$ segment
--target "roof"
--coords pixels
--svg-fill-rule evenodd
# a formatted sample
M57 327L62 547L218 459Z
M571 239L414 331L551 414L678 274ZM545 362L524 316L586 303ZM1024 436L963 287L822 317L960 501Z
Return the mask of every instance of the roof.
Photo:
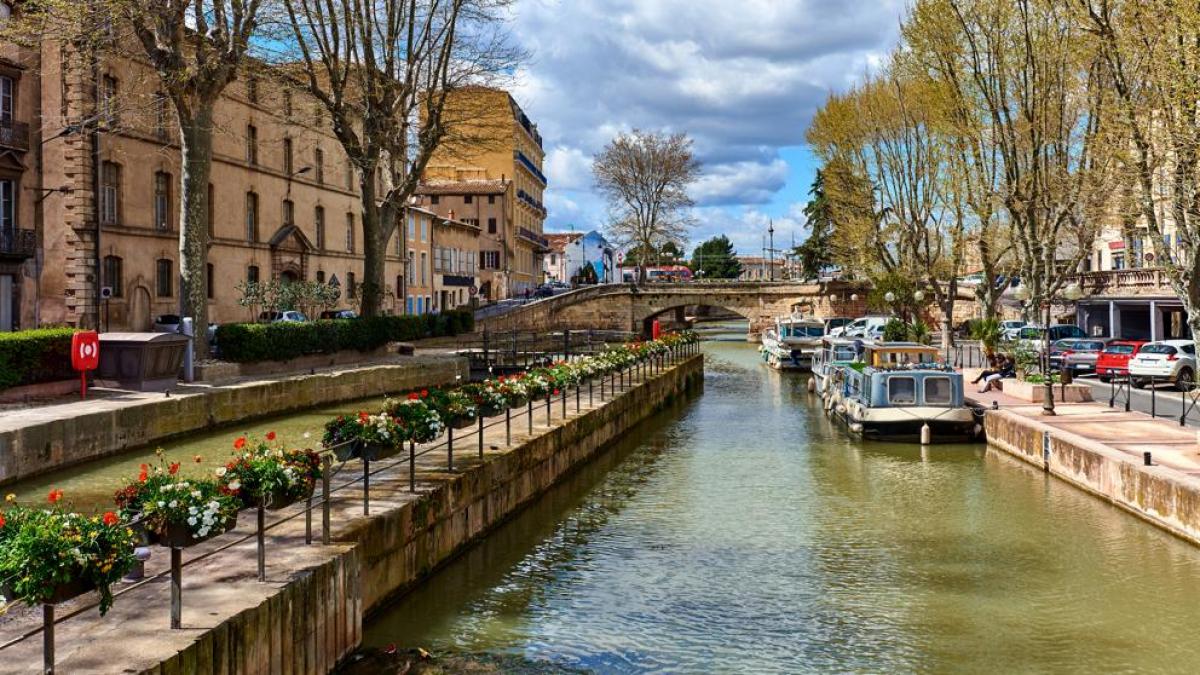
M544 233L543 236L549 241L549 247L552 251L560 253L565 251L566 246L573 241L584 237L583 233L571 232L567 233Z
M466 181L432 181L419 183L415 194L426 195L463 195L467 194L476 195L495 195L504 194L507 189L507 181L501 180L470 180Z

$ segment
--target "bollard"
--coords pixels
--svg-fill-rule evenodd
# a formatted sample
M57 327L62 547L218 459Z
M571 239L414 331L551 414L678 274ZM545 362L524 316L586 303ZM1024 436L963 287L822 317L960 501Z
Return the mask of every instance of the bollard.
M410 439L409 450L409 473L410 493L416 493L415 480L415 441Z
M1152 375L1150 379L1151 401L1151 414L1152 418L1156 416L1156 378Z
M588 380L589 392L589 408L592 408L594 404L593 389L594 379L590 376Z
M447 432L448 432L447 439L448 465L448 471L453 473L453 444L454 436L452 427L448 427Z
M1143 454L1144 466L1152 466L1152 453L1149 451L1144 451Z
M482 460L484 456L484 415L478 415L478 429L477 433L478 437L478 451L479 459Z
M265 567L265 508L260 497L260 502L256 510L256 518L257 530L256 534L257 552L257 562L258 582L266 582Z
M1109 407L1111 408L1115 407L1116 384L1116 377L1110 377L1110 394Z
M1125 391L1125 412L1130 412L1131 408L1131 403L1132 377L1127 375L1126 378L1124 387Z
M562 399L561 397L562 418L565 420L567 416L567 390L565 386L561 391Z
M329 545L331 538L331 533L330 531L331 523L330 485L331 475L331 461L330 456L326 455L322 457L322 545Z
M1181 399L1180 403L1181 411L1179 421L1180 427L1186 426L1187 404L1186 402L1187 394L1186 390L1181 389Z
M362 462L363 466L363 515L370 515L370 498L369 494L370 482L370 459L363 458Z
M581 412L580 387L577 383L575 386L575 392L576 414L578 414Z
M927 423L924 423L920 430L920 445L929 445L931 442L931 429Z

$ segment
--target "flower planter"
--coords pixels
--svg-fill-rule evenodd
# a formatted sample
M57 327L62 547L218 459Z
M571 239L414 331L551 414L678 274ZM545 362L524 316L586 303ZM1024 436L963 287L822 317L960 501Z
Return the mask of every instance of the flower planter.
M493 417L501 414L506 408L493 407L487 406L479 406L479 413L481 417Z
M275 490L263 496L265 500L252 497L244 501L247 507L257 507L261 504L265 509L273 511L280 510L307 498L313 494L315 484L307 489L304 493L294 498L288 497L286 491L282 489Z
M403 443L392 445L355 443L356 451L353 456L369 461L376 461L388 459L400 453L403 449Z
M448 426L455 429L463 429L472 426L476 420L476 415L462 415L451 418L447 425Z
M191 526L186 523L169 523L164 532L151 535L160 546L175 548L186 548L201 543L236 528L237 517L235 513L225 521L223 528L214 528L206 537L199 537L194 534Z
M512 409L523 408L527 405L528 401L528 397L521 396L519 397L515 397L509 400L509 408Z
M95 590L95 585L82 579L75 579L56 586L49 597L43 600L41 604L58 604L72 599L91 591ZM0 585L0 595L12 602L17 599L15 592L11 587Z

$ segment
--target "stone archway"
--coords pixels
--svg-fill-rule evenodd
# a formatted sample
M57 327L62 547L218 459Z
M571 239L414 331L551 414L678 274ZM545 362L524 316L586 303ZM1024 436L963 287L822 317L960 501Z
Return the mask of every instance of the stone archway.
M129 329L136 332L145 332L150 331L152 327L151 304L151 296L148 288L142 285L132 287L129 308Z

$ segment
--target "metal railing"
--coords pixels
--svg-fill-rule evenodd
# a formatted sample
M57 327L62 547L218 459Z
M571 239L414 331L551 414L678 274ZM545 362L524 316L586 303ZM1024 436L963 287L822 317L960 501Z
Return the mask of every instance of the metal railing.
M171 628L180 628L182 608L182 570L254 539L257 543L258 580L265 581L266 533L301 517L305 518L305 545L311 545L313 510L319 507L321 515L321 545L327 545L331 542L332 520L332 495L361 485L362 515L370 515L370 478L406 467L409 494L417 493L416 461L434 452L445 450L447 472L454 473L455 443L468 443L457 447L469 450L473 444L480 461L485 457L484 438L487 430L503 427L505 431L505 448L512 449L512 423L526 417L528 434L533 435L535 417L543 415L547 428L553 428L555 401L560 403L560 420L567 420L569 395L573 394L576 414L581 414L583 391L586 387L589 407L594 407L596 399L605 404L674 367L700 351L697 342L676 346L609 373L582 381L571 387L564 387L536 402L531 398L514 416L512 407L491 418L478 417L472 430L456 437L454 429L448 428L445 438L420 446L409 440L407 457L401 448L400 457L374 461L350 458L333 467L335 453L349 442L321 450L322 472L319 496L308 496L300 509L269 522L262 507L256 507L256 531L228 540L183 562L180 548L172 548L170 569L143 578L113 592L114 598L165 578L171 579ZM45 673L54 673L54 627L96 607L99 601L88 601L60 616L55 617L53 605L44 605L43 625L28 630L0 644L0 652L42 633ZM333 481L354 461L361 463L362 473L333 486ZM295 508L291 506L280 510L286 512Z
M582 355L593 354L610 344L626 342L638 336L631 332L588 329L584 330L565 329L557 331L482 331L477 338L460 342L461 347L456 354L468 357L473 379L478 379L485 374L515 372Z

